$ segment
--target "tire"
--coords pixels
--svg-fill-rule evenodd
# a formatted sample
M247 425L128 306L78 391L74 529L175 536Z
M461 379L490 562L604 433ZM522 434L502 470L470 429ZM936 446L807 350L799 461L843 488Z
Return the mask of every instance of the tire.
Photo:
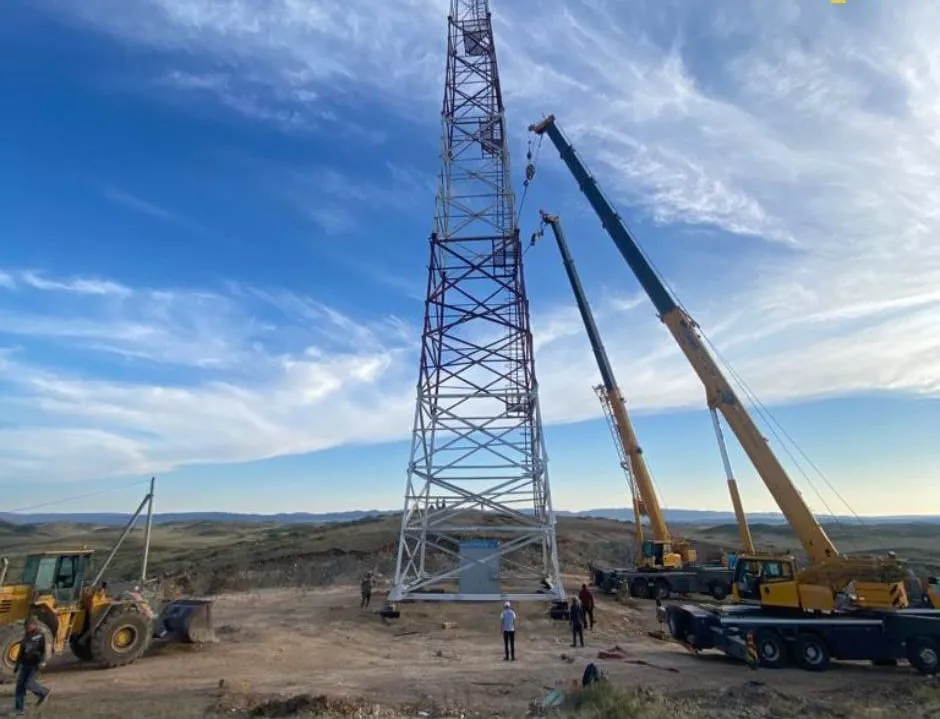
M661 600L665 600L669 598L671 594L671 587L668 581L664 579L657 579L653 587L653 599L657 598Z
M940 644L935 640L929 637L916 637L908 643L907 650L908 662L921 674L927 676L935 676L940 668Z
M25 633L25 625L22 621L14 624L0 628L0 684L14 681L16 676L15 669L15 662L19 652L19 645ZM48 662L52 655L54 639L52 632L44 623L38 621L38 625L45 638L45 661Z
M23 635L24 631L22 623L18 623L0 628L0 683L12 682L16 676L14 671L15 661L19 651L18 647Z
M136 607L124 607L115 610L102 623L94 633L89 646L92 659L108 669L133 663L148 649L153 632L153 621L142 614Z
M72 652L75 657L82 661L91 661L93 658L92 652L89 644L80 642L78 636L72 636L69 640L69 645Z
M630 595L635 598L648 598L650 593L650 588L649 583L645 578L637 577L630 582Z
M671 638L677 641L685 642L688 634L688 625L687 618L682 610L674 606L667 609L667 625Z
M808 671L823 671L830 665L831 653L827 643L822 637L811 633L802 633L797 638L795 648L795 657L799 666Z
M727 587L721 582L712 582L709 588L709 594L717 601L721 601L727 597L728 595Z
M786 666L787 662L787 649L786 644L783 638L778 632L771 630L762 630L757 633L755 640L760 665L769 668L782 668Z

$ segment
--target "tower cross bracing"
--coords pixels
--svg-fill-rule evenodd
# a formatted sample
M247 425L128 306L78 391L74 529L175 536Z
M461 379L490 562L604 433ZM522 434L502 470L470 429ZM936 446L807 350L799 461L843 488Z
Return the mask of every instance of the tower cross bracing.
M500 599L563 600L545 448L543 438L531 332L502 101L489 8L487 0L452 0L449 16L445 90L442 114L442 159L430 256L416 408L395 577L389 601L430 600L490 601Z

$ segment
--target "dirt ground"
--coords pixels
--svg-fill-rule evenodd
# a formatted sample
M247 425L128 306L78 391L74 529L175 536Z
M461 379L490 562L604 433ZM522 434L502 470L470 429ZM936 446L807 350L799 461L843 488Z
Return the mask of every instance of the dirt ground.
M324 709L345 716L479 716L524 717L552 688L563 688L578 680L588 661L596 661L617 687L648 693L653 717L656 702L668 717L888 717L903 708L907 717L938 716L940 693L905 665L889 669L860 665L839 665L820 675L794 670L752 670L719 657L693 657L679 647L646 636L656 625L651 603L630 608L599 596L596 629L585 633L585 648L572 649L566 623L548 620L545 605L528 604L518 607L517 662L503 662L497 605L402 605L402 619L385 622L376 615L382 596L374 598L372 610L359 610L356 586L337 586L324 590L278 589L220 596L214 609L219 642L211 646L157 648L132 666L107 671L83 669L71 656L51 663L42 680L55 691L50 703L32 715L46 717L161 717L313 715ZM599 660L596 652L617 645L626 650L628 660ZM0 686L0 702L12 708L12 686Z

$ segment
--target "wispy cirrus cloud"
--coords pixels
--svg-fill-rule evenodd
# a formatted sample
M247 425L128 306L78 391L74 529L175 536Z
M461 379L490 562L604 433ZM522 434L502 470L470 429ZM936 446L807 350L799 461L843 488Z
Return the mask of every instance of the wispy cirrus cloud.
M231 282L217 289L129 288L116 281L48 278L44 283L16 285L14 310L0 314L0 404L13 427L0 429L0 473L22 479L85 479L165 471L188 464L248 461L354 443L407 438L412 418L419 329L414 318L350 316L314 297ZM640 310L635 298L610 292L595 304L595 311L632 406L639 410L702 406L701 390L661 327L633 319ZM895 346L890 364L882 354L864 358L858 374L843 371L852 358L849 347L821 336L808 347L816 360L815 383L766 363L763 345L741 358L739 368L770 402L867 389L859 377L875 377L882 387L940 395L938 380ZM598 406L588 380L597 374L575 309L567 304L534 313L534 324L545 419L549 423L576 421L596 416ZM36 294L64 294L93 282L112 288L109 293L86 293L71 303L54 303L41 316L28 310ZM896 337L923 329L917 317L891 325ZM780 359L795 365L805 345ZM63 353L75 360L66 368L56 361ZM53 457L46 448L58 447Z
M15 275L11 273L3 273L9 280L11 287L21 284L39 290L64 292L85 295L125 295L129 293L129 289L120 284L106 280L98 279L80 278L53 279L46 277L43 273L34 271L22 271Z
M130 193L111 186L105 186L102 190L103 196L109 201L123 206L140 213L165 220L176 221L181 220L177 215L159 206Z
M874 390L937 395L940 372L940 210L940 54L936 42L940 11L928 5L764 3L726 7L657 0L629 4L589 0L517 5L493 1L503 87L518 145L525 124L553 111L620 209L671 229L694 258L670 257L682 275L681 297L765 401L782 401ZM127 41L203 59L207 68L225 65L224 76L175 74L177 90L210 93L225 107L284 129L278 110L286 107L309 119L365 96L389 113L437 131L447 0L411 0L396 4L280 0L262 5L246 0L168 0L60 2L44 0L36 3ZM261 342L272 341L266 383L208 385L183 396L180 407L225 407L228 415L286 432L284 443L261 446L249 436L237 457L351 439L336 428L346 417L362 437L400 436L410 423L414 359L400 339L383 341L396 351L344 355L359 377L383 377L381 386L360 380L358 402L389 401L388 424L362 427L354 400L343 397L322 434L306 425L307 441L280 425L311 413L315 404L262 407L260 396L320 396L315 388L350 379L321 355L311 358L300 335L281 335L282 316ZM701 389L641 301L626 292L602 300L601 325L634 407L701 406ZM596 372L571 307L538 311L538 368L547 418L558 422L600 414L585 377ZM357 219L349 210L364 186L349 186L323 174L324 202L309 202L310 215L322 225L341 232ZM551 148L542 148L533 202L578 194ZM177 447L172 459L218 457L228 445L215 428L197 453L196 427L180 433L166 426L159 447ZM135 385L95 387L94 397L111 399L103 413L161 395ZM253 348L259 338L224 333L230 347ZM243 303L229 298L203 315L218 317ZM320 316L307 327L329 326L329 316ZM672 248L656 247L650 253L661 258ZM171 412L170 402L149 409ZM738 242L729 252L727 232Z

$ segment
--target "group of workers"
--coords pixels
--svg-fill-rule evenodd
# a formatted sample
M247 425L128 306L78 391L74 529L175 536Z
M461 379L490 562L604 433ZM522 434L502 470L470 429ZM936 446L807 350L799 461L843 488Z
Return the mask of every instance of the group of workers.
M577 596L572 596L568 609L568 620L572 635L572 647L584 647L584 628L593 629L595 624L595 603L593 594L586 584L582 584L581 588ZM500 629L503 638L504 652L504 661L515 661L515 640L517 615L510 602L506 601L500 615ZM365 609L370 605L374 579L370 571L362 579L360 585L360 608Z
M583 583L579 594L571 598L568 610L568 620L572 635L572 647L584 647L584 628L593 629L595 623L594 612L595 606L593 592ZM515 661L515 640L517 616L510 601L506 601L500 616L500 628L503 637L504 653L504 661Z

